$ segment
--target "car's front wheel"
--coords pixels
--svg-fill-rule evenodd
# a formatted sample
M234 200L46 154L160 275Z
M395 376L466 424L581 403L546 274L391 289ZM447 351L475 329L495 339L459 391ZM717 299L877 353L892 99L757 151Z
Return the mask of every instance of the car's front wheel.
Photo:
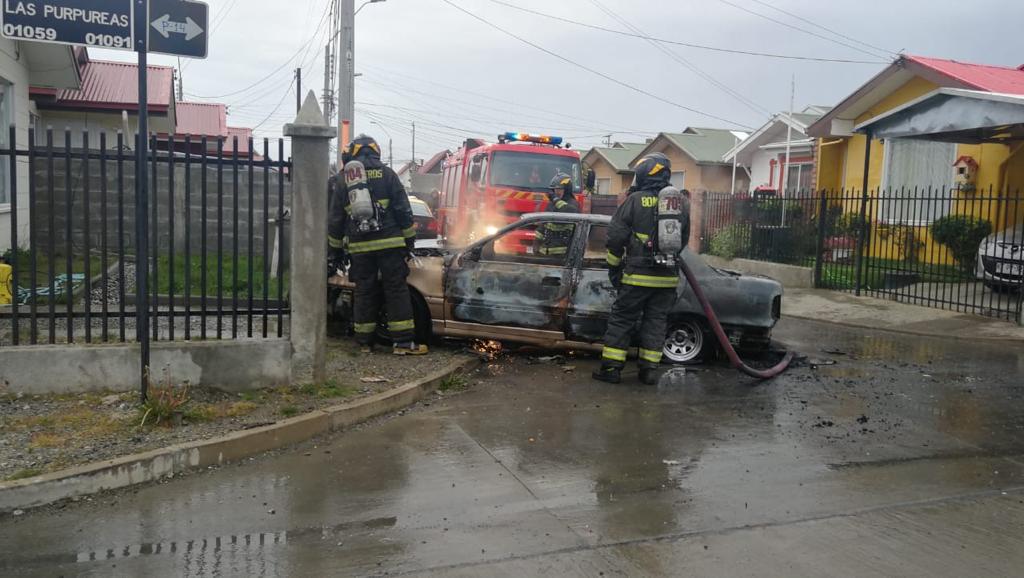
M669 330L664 344L663 351L664 358L671 363L680 364L694 364L702 362L713 348L706 326L702 320L691 318L684 318L671 321Z

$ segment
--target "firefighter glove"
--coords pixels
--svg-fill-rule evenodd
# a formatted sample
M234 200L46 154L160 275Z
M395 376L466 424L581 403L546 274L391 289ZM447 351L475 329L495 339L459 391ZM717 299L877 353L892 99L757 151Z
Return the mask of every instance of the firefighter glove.
M346 270L351 262L348 253L344 249L330 248L328 256L328 264L329 270L332 274L337 270Z
M622 267L609 267L609 279L612 285L616 290L620 289L622 285L623 271Z
M415 245L416 239L415 237L407 237L405 241L407 251L412 255L413 250L415 249Z

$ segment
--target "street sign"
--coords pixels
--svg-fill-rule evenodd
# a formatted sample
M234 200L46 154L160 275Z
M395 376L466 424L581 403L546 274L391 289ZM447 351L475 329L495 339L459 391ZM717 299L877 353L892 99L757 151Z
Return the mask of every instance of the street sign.
M196 58L206 58L209 33L208 5L200 2L177 0L149 0L148 33L148 52Z
M113 49L134 50L133 19L133 0L57 0L2 0L2 37L17 40L83 45Z

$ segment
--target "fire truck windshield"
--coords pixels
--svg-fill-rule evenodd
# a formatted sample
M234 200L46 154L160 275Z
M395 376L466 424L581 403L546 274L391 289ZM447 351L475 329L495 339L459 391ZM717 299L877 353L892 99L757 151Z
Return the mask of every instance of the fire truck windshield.
M570 175L573 180L573 192L579 194L581 185L580 167L579 160L571 157L528 152L497 151L492 156L490 170L490 185L498 187L505 187L528 190L546 191L556 173L560 172Z

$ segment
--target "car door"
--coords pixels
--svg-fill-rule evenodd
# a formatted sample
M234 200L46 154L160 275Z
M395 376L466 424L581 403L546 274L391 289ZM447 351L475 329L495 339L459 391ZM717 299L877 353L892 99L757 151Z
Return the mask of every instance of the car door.
M560 333L559 339L564 337L565 314L572 278L569 260L572 251L554 255L541 253L533 240L542 237L540 233L546 223L559 222L554 214L550 220L531 220L475 245L458 256L449 268L445 291L450 321L500 327L534 329Z
M609 225L601 223L590 223L587 235L576 283L573 288L568 313L567 331L569 339L588 342L597 342L603 339L607 323L607 319L615 299L615 292L608 278L607 255L606 244Z

